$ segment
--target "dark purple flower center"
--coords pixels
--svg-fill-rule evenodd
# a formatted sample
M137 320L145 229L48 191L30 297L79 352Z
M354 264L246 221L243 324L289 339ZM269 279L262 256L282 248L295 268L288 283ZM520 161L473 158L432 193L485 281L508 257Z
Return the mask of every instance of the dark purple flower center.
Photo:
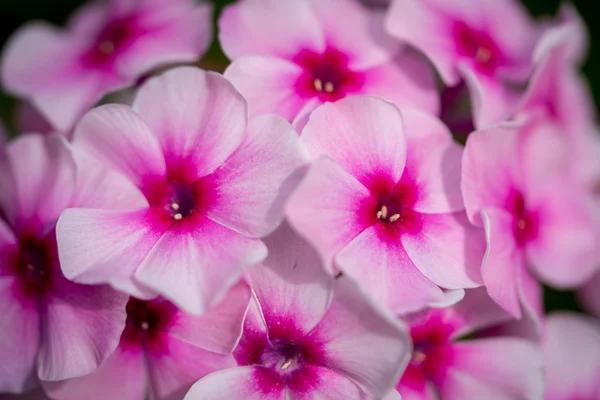
M168 302L159 300L146 301L130 298L126 307L127 317L125 330L122 335L122 341L128 344L144 344L157 346L161 344L160 333L168 328L176 311L175 306Z
M335 101L341 99L350 93L357 92L362 86L364 82L364 77L360 72L352 71L348 65L348 58L345 54L333 49L327 49L324 53L320 54L309 50L304 50L296 56L295 61L299 66L303 68L304 72L298 80L296 86L298 93L304 97L317 97L324 101Z
M377 202L375 209L369 211L370 218L374 218L372 222L380 222L389 227L395 232L416 232L420 227L420 214L414 211L413 208L418 196L417 188L408 178L404 178L397 184L392 183L389 179L381 177L375 179L368 185L372 195Z
M171 194L166 205L174 220L180 220L188 217L195 212L196 203L195 194L193 188L188 185L172 184L170 188Z
M50 290L52 285L53 277L58 267L58 259L54 231L47 238L41 239L33 237L22 237L19 243L18 252L13 263L14 273L18 280L20 289L23 295L32 299L38 299L47 294Z
M126 47L130 45L136 34L135 20L131 17L127 17L108 22L104 28L99 32L91 48L85 56L85 62L90 65L96 67L105 67L112 64L119 53L123 51Z
M465 57L469 57L482 72L493 73L502 62L503 56L495 42L488 33L480 30L474 29L463 22L458 21L454 23L453 34L457 48L458 53Z
M508 203L509 209L513 215L513 230L515 238L518 244L523 245L534 239L537 235L538 231L538 219L536 213L529 211L526 207L525 197L519 192L515 191L509 197Z

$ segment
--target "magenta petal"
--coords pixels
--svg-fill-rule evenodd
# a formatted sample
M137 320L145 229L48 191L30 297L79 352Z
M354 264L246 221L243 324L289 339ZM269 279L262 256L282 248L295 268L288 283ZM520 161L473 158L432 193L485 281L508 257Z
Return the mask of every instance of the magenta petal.
M182 312L177 313L169 329L169 335L174 338L212 352L222 354L230 354L236 346L241 335L244 320L251 296L251 289L247 283L240 281L230 290L222 301L205 314L199 317Z
M240 278L245 267L259 263L266 257L266 248L262 242L244 236L207 219L201 218L195 226L175 225L156 243L135 274L135 279L150 288L155 290L186 311L196 315L202 314L219 302Z
M286 395L285 390L285 385L278 382L272 383L268 378L275 379L268 370L257 367L246 366L231 368L208 375L194 384L186 396L184 400L230 400L234 399L255 400L284 400Z
M373 398L383 397L396 384L410 357L411 343L404 325L370 302L366 296L347 277L336 280L333 299L326 315L310 334L316 340L323 343L326 363L331 369L348 377Z
M229 65L224 74L248 100L249 111L251 117L272 113L276 113L291 122L304 107L308 100L298 94L295 86L303 71L298 65L287 60L265 56L244 56L234 61Z
M407 255L399 240L389 240L382 231L380 226L375 225L369 228L360 234L336 256L335 262L343 272L360 284L363 289L379 302L397 314L402 314L419 310L425 308L431 303L438 303L444 299L444 294L441 289L422 275Z
M17 225L21 223L46 224L55 222L64 208L68 206L75 189L76 179L76 165L69 147L65 139L57 135L47 136L28 134L19 137L6 146L6 157L7 165L1 168L6 168L0 175L0 183L3 188L0 198L0 204L5 211L10 222Z
M20 393L29 389L34 383L36 360L39 348L40 336L40 316L36 305L24 302L14 295L15 290L14 285L18 284L13 277L0 277L0 313L2 317L0 321L0 332L2 332L2 340L0 340L0 357L6 362L0 363L0 392L11 392Z
M166 170L165 161L158 142L148 127L138 114L133 111L130 107L125 105L109 104L92 110L83 117L77 126L74 135L74 143L104 163L122 173L140 188L144 185L144 179L156 176L163 176Z
M250 55L271 55L283 58L291 59L302 49L312 50L317 52L325 50L325 40L323 31L309 1L282 2L277 0L244 0L227 7L219 19L219 39L224 51L230 59L234 60L241 56Z
M402 243L409 257L422 274L435 284L450 289L472 288L483 284L480 272L486 245L483 230L471 225L464 212L449 214L421 214L421 230L414 234L407 233L401 236Z
M144 356L141 348L124 348L119 346L111 356L94 372L85 376L58 382L43 382L43 386L46 391L53 399L68 400L79 400L83 399L92 400L118 399L125 400L141 400L147 396L148 388L147 375Z
M119 343L120 336L125 326L126 313L124 308L129 297L106 286L79 285L60 277L57 282L54 296L48 300L45 310L40 352L38 360L38 373L41 380L55 381L78 377L91 373L98 369L99 365L110 356Z
M375 210L376 204L368 190L338 164L327 157L316 160L303 180L290 198L286 207L286 214L292 226L318 251L325 263L325 267L333 274L336 273L332 264L333 257L361 232L371 225L371 221L366 221L362 216L363 207L371 207Z
M305 383L301 381L299 384L295 384L294 380L288 381L289 388L288 391L290 400L335 400L339 399L350 400L367 400L368 396L353 382L342 375L322 366L312 365L308 365L303 373L310 374L311 377L315 377L316 382Z
M295 328L306 334L321 320L327 309L331 297L333 280L322 267L321 262L316 252L285 223L264 240L269 252L267 257L260 265L249 268L247 274L248 278L259 301L267 326L273 327L282 320L290 320L294 322Z
M109 283L120 290L140 298L152 298L155 293L132 279L136 270L169 226L155 226L156 216L147 209L127 212L85 209L67 209L62 215L57 224L56 230L61 268L66 277L87 284ZM106 249L114 250L108 253Z
M547 320L545 335L542 342L542 350L545 363L546 383L544 400L579 399L593 399L597 397L600 390L600 385L597 378L600 373L600 325L598 321L583 315L571 312L553 313Z
M326 103L313 112L309 122L303 130L301 138L313 159L325 154L336 161L347 171L363 184L367 185L374 175L383 175L395 182L399 180L404 168L406 157L406 143L402 115L396 107L383 99L365 96L357 96L343 99L335 103Z
M506 338L489 338L457 343L452 345L453 360L444 379L437 383L442 398L463 399L473 398L490 399L506 399L511 398L534 399L541 399L543 390L543 362L539 350L531 343L522 339Z
M134 110L138 112L150 128L153 134L157 136L166 158L174 158L174 162L184 160L193 166L196 176L200 177L210 174L228 158L243 140L248 118L246 101L230 82L217 73L204 71L191 67L179 67L149 80L139 90L133 105Z
M213 174L207 178L214 189L216 198L206 216L224 226L251 237L261 237L271 233L282 221L284 203L301 178L301 167L308 163L308 156L301 144L297 134L288 122L276 115L266 115L250 120L244 141L229 159Z

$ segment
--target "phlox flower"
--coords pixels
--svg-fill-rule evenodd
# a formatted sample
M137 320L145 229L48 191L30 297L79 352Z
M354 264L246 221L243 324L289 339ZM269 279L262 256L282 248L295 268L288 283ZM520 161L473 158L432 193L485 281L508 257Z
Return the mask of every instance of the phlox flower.
M124 105L105 105L85 115L74 132L74 144L121 173L136 187L132 189L143 201L126 211L110 211L78 208L66 210L58 222L57 233L62 268L67 277L83 283L108 283L138 298L147 299L159 293L186 311L199 315L219 301L239 279L245 266L256 264L266 257L266 248L258 238L269 234L281 221L284 202L307 158L296 133L285 119L275 115L261 116L248 121L246 101L227 80L218 74L191 67L181 67L149 80L140 89L132 107Z
M558 312L550 315L546 321L544 337L542 341L542 348L545 365L545 385L544 400L578 400L597 399L600 392L600 382L597 378L600 374L600 323L595 319L572 312Z
M0 305L1 323L0 358L5 361L0 365L0 392L22 392L32 388L41 380L51 381L72 378L93 372L115 349L124 326L127 296L114 291L108 286L92 286L76 284L66 279L61 272L58 258L54 225L63 209L72 206L106 208L126 206L132 199L118 193L126 183L118 175L90 168L85 159L75 158L64 139L56 135L46 136L26 134L7 144L0 157ZM104 196L105 191L116 191L114 198Z
M505 321L511 318L491 300L483 287L466 291L465 298L455 305L445 309L434 309L420 314L407 317L414 348L411 361L396 387L404 400L431 400L440 399L449 400L482 399L496 400L507 399L541 399L544 383L541 351L531 342L521 338L493 337L467 339L463 338L485 328Z
M314 161L305 178L290 198L286 211L293 226L318 250L332 275L341 272L355 280L377 300L399 314L417 310L429 304L439 304L460 298L456 292L445 293L440 287L456 290L479 286L481 282L480 270L485 246L482 230L471 226L466 217L460 187L462 148L454 142L446 127L434 117L417 110L401 110L381 99L366 96L349 98L323 105L313 113L300 137Z
M192 316L180 311L171 303L161 298L145 301L130 298L127 307L127 321L118 347L109 359L104 362L96 372L83 377L44 385L48 395L54 400L103 400L108 399L131 400L181 400L193 384L206 374L236 365L231 353L239 339L250 296L250 290L246 283L240 283L231 290L222 302L201 317Z
M453 86L464 80L470 90L473 118L475 126L480 128L502 121L511 116L518 101L518 91L513 90L514 86L526 84L532 67L531 55L539 37L540 31L517 0L394 0L387 15L386 28L394 36L414 46L425 54L432 62L446 85ZM507 30L507 20L511 26Z
M359 94L370 94L384 97L400 106L417 107L436 114L439 106L433 73L429 65L386 35L382 30L383 13L366 9L355 0L301 0L291 1L269 0L242 0L225 9L219 21L219 38L225 52L233 62L224 73L249 101L251 116L274 112L283 116L297 127L303 126L310 113L320 104Z
M198 4L193 0L109 0L104 2L96 1L88 4L78 11L69 22L66 29L58 29L45 23L34 22L21 28L10 40L4 53L1 73L4 87L12 93L26 98L34 104L59 132L69 132L80 116L105 94L132 85L143 74L161 65L196 61L208 47L212 39L212 8L208 3Z
M270 254L264 262L247 270L247 276L254 293L245 322L242 336L234 354L238 366L208 375L195 384L184 399L189 400L209 399L214 400L246 399L251 400L293 399L297 400L330 399L360 400L370 398L379 399L393 386L407 362L410 350L410 344L404 325L375 306L345 277L335 280L325 272L315 251L286 225L282 226L265 240Z

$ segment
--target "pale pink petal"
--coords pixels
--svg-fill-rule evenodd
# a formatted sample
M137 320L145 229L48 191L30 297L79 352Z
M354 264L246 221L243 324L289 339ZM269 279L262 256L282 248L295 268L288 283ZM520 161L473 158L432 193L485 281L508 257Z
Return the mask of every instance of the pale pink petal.
M126 177L119 173L108 168L101 163L91 157L79 147L75 147L73 153L77 166L77 183L74 194L69 205L70 207L85 208L97 208L119 210L135 210L148 207L148 202L141 192Z
M289 2L284 2L277 0L243 0L227 7L219 19L219 40L227 56L233 60L245 55L270 55L290 59L297 55L302 50L310 50L321 53L325 48L325 38L321 26L312 9L310 0L304 0Z
M217 371L237 366L232 357L214 353L200 348L188 343L171 338L167 342L168 354L147 354L149 376L151 385L151 398L157 400L181 400L196 381L208 374Z
M215 353L224 354L230 354L237 344L242 333L243 323L251 296L251 289L247 283L240 281L230 290L222 301L205 314L199 317L182 312L176 314L169 329L169 336L178 340Z
M451 307L444 311L451 315L456 330L453 335L455 339L473 332L509 321L513 318L488 295L486 287L465 290L465 295L463 299Z
M421 214L421 229L416 233L406 233L401 236L402 243L409 257L420 272L435 284L450 289L473 288L483 284L480 271L486 246L484 231L470 224L464 212L450 214Z
M74 192L76 179L76 166L69 146L65 139L57 135L47 136L30 134L23 135L9 143L6 147L6 160L12 176L12 182L3 181L10 178L7 170L2 176L2 183L4 194L0 196L0 203L5 211L10 222L14 224L33 222L33 223L50 224L54 223L62 211L69 203Z
M405 175L416 185L418 193L417 199L412 209L416 211L429 214L454 212L464 210L464 203L460 189L461 175L461 166L463 151L462 147L452 139L452 135L446 126L438 119L424 112L406 109L403 114L406 131L408 148Z
M66 277L75 281L88 284L109 283L116 288L140 298L152 298L155 293L132 279L135 271L168 228L155 225L156 217L148 210L132 211L128 212L84 209L67 209L62 215L57 224L56 230L61 268Z
M204 219L195 221L194 227L184 224L174 225L155 245L135 273L135 279L151 289L155 290L184 310L193 314L201 315L222 300L228 291L240 278L245 267L258 263L266 257L266 247L259 240L251 239L202 217L198 217Z
M336 161L347 171L365 185L374 176L384 175L396 183L399 179L405 166L406 154L406 142L402 115L395 106L379 98L364 96L357 96L343 99L335 103L326 103L313 112L308 123L304 129L301 138L313 159L325 154Z
M230 400L234 399L255 400L285 400L285 384L277 381L277 385L269 385L269 381L263 381L265 373L270 378L269 371L258 367L247 366L227 369L209 375L195 383L185 397L184 400Z
M465 289L456 289L450 290L446 289L442 289L444 296L444 298L440 301L430 303L429 306L432 308L445 308L450 307L461 301L465 295Z
M337 400L341 399L348 400L368 400L369 398L357 385L347 378L342 375L322 366L311 365L307 365L305 372L310 375L316 377L316 382L311 382L309 389L303 385L296 389L294 385L289 383L288 396L289 400Z
M385 33L383 26L383 13L368 10L357 2L352 0L309 0L312 9L318 19L323 30L327 45L342 52L348 56L350 68L360 70L380 65L392 59L398 51L401 46L398 42Z
M598 318L600 318L600 273L596 273L580 290L578 294L581 301L586 310Z
M94 37L99 34L100 31L105 24L107 19L111 13L112 3L116 3L114 1L110 2L92 2L86 3L74 11L66 23L70 31L83 37Z
M487 243L487 248L482 267L482 277L491 298L517 319L521 317L521 311L518 287L521 273L526 267L522 252L517 247L513 237L512 218L509 214L501 210L489 208L483 211L482 215Z
M75 146L79 147L109 166L124 174L138 187L143 187L145 180L150 177L163 176L166 170L165 161L158 142L148 127L138 114L133 111L130 107L125 105L109 104L92 110L84 116L77 126L74 135Z
M250 120L244 141L229 159L213 174L206 178L215 192L215 199L206 215L215 222L248 236L261 237L270 233L280 224L283 217L283 208L285 202L302 177L303 166L308 164L309 157L300 142L298 135L287 121L276 115L267 115Z
M461 186L467 213L471 222L482 227L482 222L480 213L483 208L488 207L504 208L511 189L520 175L520 163L517 149L519 132L515 126L504 125L474 132L468 138L463 158Z
M295 86L303 71L298 65L289 61L277 58L265 56L245 56L236 60L228 66L224 74L248 100L249 112L251 117L272 113L277 113L290 122L295 118L309 100L300 96L297 91Z
M35 375L36 357L39 349L40 335L40 314L35 304L24 301L15 295L18 283L14 277L0 277L0 313L2 317L0 321L0 332L2 332L2 340L0 340L0 356L5 362L0 363L0 392L8 392L21 393L28 390L35 385ZM5 261L0 258L0 262Z
M360 215L365 207L376 207L375 201L365 187L335 162L328 158L321 158L314 162L303 180L290 198L286 207L286 215L292 225L319 253L325 264L326 269L332 274L336 273L332 264L333 257L361 232L371 225L372 221L367 221Z
M440 106L440 101L435 82L435 76L431 67L422 57L409 50L405 50L388 63L363 71L365 80L360 93L380 96L401 108L418 108L435 115L439 114Z
M43 386L46 391L53 399L68 400L79 400L83 399L92 400L118 399L125 400L141 400L146 398L148 391L147 372L142 348L126 348L119 346L111 356L94 372L88 375L59 382L43 382Z
M371 303L355 284L346 278L336 280L332 302L326 314L310 335L322 343L325 354L324 365L351 379L369 395L374 398L383 397L396 383L409 360L411 348L410 339L403 324Z
M521 337L535 337L537 339L543 330L544 318L544 303L543 288L539 281L534 277L529 268L522 268L520 274L518 282L519 286L519 293L522 309L524 314L524 318L514 324L522 324L521 330L524 334ZM529 330L530 335L524 335Z
M404 396L404 397L400 395L400 393L395 389L394 389L390 391L381 399L384 400L401 400L403 399L408 400L421 400L421 398L417 398L415 399L408 397ZM426 399L424 400L428 400L430 399Z
M600 384L597 378L600 374L600 325L598 321L584 315L571 312L563 312L550 315L547 320L545 333L542 343L542 348L545 364L546 382L544 400L579 399L595 399L600 391Z
M97 370L101 363L109 357L119 344L119 339L124 328L126 319L125 306L129 296L114 290L108 286L98 286L80 285L57 276L55 284L56 289L46 305L41 333L42 337L38 365L38 374L41 380L56 381L87 375Z
M381 304L385 306L397 314L403 314L423 309L431 303L437 303L444 300L444 294L441 289L422 275L407 255L398 238L389 238L380 226L376 225L367 229L350 242L335 258L335 262L341 271L360 284L362 288Z
M225 161L242 142L247 123L247 102L230 82L217 73L203 71L193 67L179 67L149 80L138 91L133 107L139 113L150 128L153 134L157 135L165 156L180 161L184 160L194 166L196 176L201 177L212 172Z
M333 278L326 273L316 252L285 223L264 240L268 250L268 256L261 264L248 269L247 276L260 303L262 312L268 327L276 326L282 320L293 320L296 328L304 333L309 332L322 318L326 311L330 301L333 282Z
M306 102L302 108L295 117L292 122L292 126L296 129L297 132L302 132L304 128L308 122L312 113L316 108L322 104L321 99L314 97L307 102Z
M438 383L439 392L442 398L461 399L473 398L506 400L513 399L540 399L543 392L543 361L539 350L531 343L522 339L506 338L492 338L461 342L452 345L452 363L445 378Z

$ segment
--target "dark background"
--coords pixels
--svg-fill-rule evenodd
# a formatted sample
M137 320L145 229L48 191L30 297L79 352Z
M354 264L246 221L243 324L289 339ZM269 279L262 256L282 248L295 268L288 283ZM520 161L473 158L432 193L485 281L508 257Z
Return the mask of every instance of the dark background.
M4 46L5 42L15 29L27 21L38 19L47 20L61 25L77 7L85 2L81 0L0 0L0 49ZM591 85L595 100L598 106L600 98L600 24L592 22L594 18L600 16L596 11L595 1L587 0L571 0L587 23L591 41L590 55L584 66L583 71ZM548 310L569 308L570 309L579 309L576 300L572 292L562 292L546 289L545 303ZM562 2L558 0L522 0L533 15L540 16L549 16L554 15ZM210 50L203 59L202 66L209 69L222 70L226 65L227 61L215 40ZM13 109L14 101L0 90L0 118L10 126ZM225 5L235 0L211 0L216 6L215 20ZM506 29L510 29L510 21L506 21Z

